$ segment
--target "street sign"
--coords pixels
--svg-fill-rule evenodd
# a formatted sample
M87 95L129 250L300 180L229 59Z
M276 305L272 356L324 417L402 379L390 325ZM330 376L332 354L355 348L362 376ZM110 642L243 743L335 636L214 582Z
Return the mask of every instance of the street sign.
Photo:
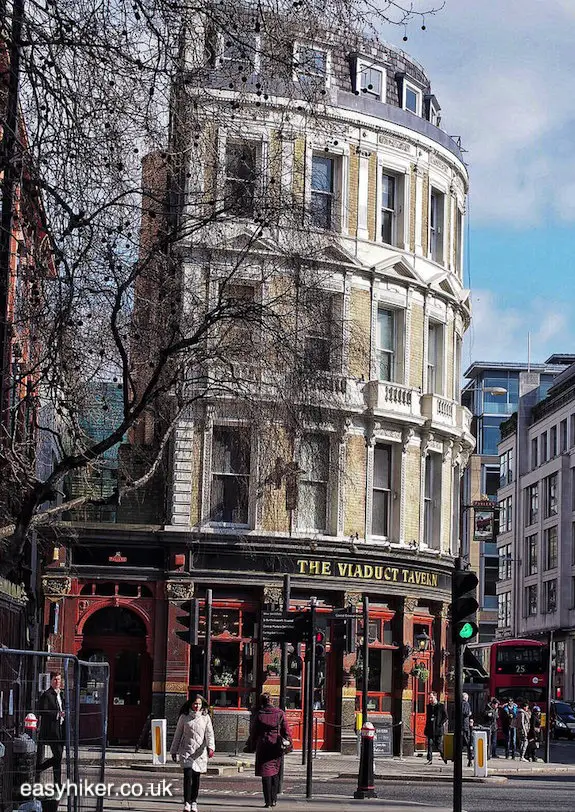
M288 640L292 634L294 629L297 613L291 613L264 611L262 614L262 638L265 640L271 640L283 642Z

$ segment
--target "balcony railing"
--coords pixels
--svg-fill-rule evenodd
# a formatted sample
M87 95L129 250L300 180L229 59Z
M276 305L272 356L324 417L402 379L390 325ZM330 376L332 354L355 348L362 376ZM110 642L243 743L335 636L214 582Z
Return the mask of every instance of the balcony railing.
M391 412L409 417L421 417L419 390L414 388L390 382L370 381L365 385L364 394L366 406L371 410L385 412Z

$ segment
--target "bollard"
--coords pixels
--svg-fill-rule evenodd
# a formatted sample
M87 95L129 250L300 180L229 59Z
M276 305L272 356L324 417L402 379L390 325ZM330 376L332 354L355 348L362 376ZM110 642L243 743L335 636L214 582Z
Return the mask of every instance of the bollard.
M164 765L166 762L166 757L167 749L166 745L167 723L167 719L152 719L151 722L152 746L152 763L155 765Z
M26 716L24 720L24 727L26 732L31 738L35 738L36 732L37 732L38 720L36 716L30 711Z
M374 787L374 744L375 730L374 725L368 721L363 724L361 731L361 745L360 762L358 778L358 787L354 794L355 799L373 798L377 797Z
M488 735L486 731L482 730L475 730L474 733L475 742L474 751L474 777L487 777L488 771L487 763L488 743Z

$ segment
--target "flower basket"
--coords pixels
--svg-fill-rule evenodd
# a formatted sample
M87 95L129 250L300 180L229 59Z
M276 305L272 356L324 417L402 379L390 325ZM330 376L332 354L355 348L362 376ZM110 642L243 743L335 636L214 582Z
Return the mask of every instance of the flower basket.
M428 669L423 665L416 665L411 669L410 675L422 681L426 681L429 679L430 673Z

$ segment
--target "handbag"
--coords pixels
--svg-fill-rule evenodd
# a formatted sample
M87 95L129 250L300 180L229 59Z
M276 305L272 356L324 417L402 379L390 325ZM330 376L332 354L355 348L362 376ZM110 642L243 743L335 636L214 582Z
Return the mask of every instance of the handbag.
M278 740L280 744L280 748L282 755L290 752L293 748L292 742L288 739L282 736L280 730L280 722L278 719L277 732Z

